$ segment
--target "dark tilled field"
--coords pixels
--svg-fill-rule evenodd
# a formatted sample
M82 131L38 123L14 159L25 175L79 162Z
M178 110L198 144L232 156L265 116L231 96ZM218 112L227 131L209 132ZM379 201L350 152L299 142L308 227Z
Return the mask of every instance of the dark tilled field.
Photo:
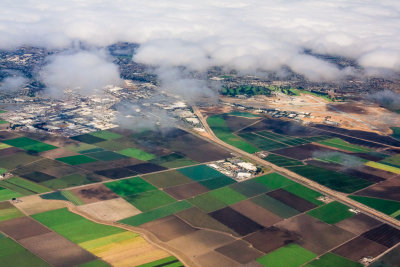
M374 175L368 173L355 169L345 169L347 170L343 170L342 172L349 175L373 182L373 183L377 183L385 180L384 178Z
M141 225L141 227L151 232L158 237L161 241L165 242L194 232L198 230L192 227L180 219L174 216L170 216L165 218L161 219L145 224Z
M364 214L360 213L337 223L335 225L349 232L359 235L383 223L375 219Z
M19 134L14 132L4 131L0 131L0 140L11 139L12 139L22 136Z
M288 121L283 121L278 119L266 118L264 120L245 129L241 132L252 132L266 130L270 130L276 133L285 135L302 137L322 135L323 131L314 128L306 127L294 122Z
M23 151L15 147L10 147L8 148L7 148L0 150L0 157L5 156L11 155L17 152L21 151Z
M366 166L364 166L359 170L361 171L370 174L386 179L390 179L396 177L397 175L391 172L386 171L370 167Z
M98 171L107 169L111 167L114 168L118 168L135 165L136 164L142 163L144 162L133 158L126 158L124 159L116 160L105 164L104 162L100 161L89 163L79 165L79 168L85 169L91 171Z
M358 261L364 257L368 257L369 256L374 258L379 255L387 249L387 247L370 240L361 236L357 237L344 244L332 251L332 252L336 254L354 261Z
M330 170L337 171L343 170L343 166L339 164L333 163L324 162L319 160L308 160L306 161L307 165L311 165L313 166L325 168Z
M298 243L303 247L313 252L318 254L323 253L348 240L355 235L342 229L338 227L327 224L316 219L306 214L302 214L302 215L294 217L278 223L275 225L281 229L297 233L298 235L302 237L302 242Z
M102 184L98 184L94 185L91 185L70 190L72 192L76 195L82 200L86 203L92 203L111 199L118 198L118 195L117 195L108 188Z
M61 177L78 172L78 169L74 167L66 165L58 167L50 167L42 170L42 172L52 176L59 177L57 178Z
M387 199L391 200L400 201L400 186L385 186L375 185L373 186L367 188L367 189L357 192L356 195L372 197Z
M234 231L241 235L247 235L263 228L262 226L246 217L229 207L227 207L210 213L210 217L211 216L218 221L230 228Z
M289 206L301 212L304 212L314 208L318 206L301 198L282 189L281 189L276 190L271 192L269 192L266 194Z
M242 264L246 264L262 256L263 254L257 250L251 247L250 244L244 241L240 240L234 242L221 247L214 250Z
M231 130L235 132L257 121L258 120L260 120L260 118L251 118L232 116L226 115L222 117Z
M20 175L20 176L27 179L38 183L53 179L57 178L56 177L40 172L36 171L31 173Z
M244 240L250 243L254 247L259 250L265 253L268 253L290 243L297 243L301 241L301 237L296 233L289 231L280 229L272 226L273 227L266 228L256 232L250 235L245 237Z
M95 171L96 174L112 179L118 179L126 177L133 176L137 175L138 173L129 169L125 168L113 168L111 169L102 170L98 171Z
M212 230L219 231L238 236L238 234L231 229L216 220L201 210L195 207L182 211L174 215L176 216L187 222L191 225L198 228L210 229Z
M14 239L18 241L18 240L26 238L51 232L50 230L39 223L35 221L29 217L21 217L10 220L6 221L0 223L0 230L8 235Z
M394 246L398 243L400 242L400 230L386 224L383 224L364 233L362 236L382 245L383 245L389 248Z
M259 206L250 200L245 200L240 202L239 202L232 205L231 208L242 214L252 220L261 225L265 227L268 227L284 219L275 214Z
M200 184L196 182L192 183L186 184L165 188L163 190L170 195L179 200L186 199L209 191L207 188Z
M300 160L303 160L312 158L315 152L335 152L335 150L330 149L322 147L317 145L311 144L304 144L306 145L301 145L299 146L280 149L272 151L273 153L292 158Z
M45 260L53 266L58 267L64 267L75 266L87 262L94 260L98 258L93 255L87 251L81 248L77 245L57 234L53 232L48 233L34 236L20 240L19 241L23 246L32 252L39 256Z
M396 146L400 147L400 141L394 139L390 137L386 136L379 135L375 133L362 131L354 130L348 130L343 128L339 128L331 126L325 125L316 125L315 127L322 130L325 130L337 133L355 137L372 141L377 142L391 146Z
M157 173L155 174L151 174L142 176L142 178L154 185L160 188L164 188L183 184L192 182L193 181L189 178L180 173L175 170L171 170L171 171Z
M126 168L137 173L143 174L155 172L160 171L168 169L162 166L151 163L142 163L137 165L127 166Z

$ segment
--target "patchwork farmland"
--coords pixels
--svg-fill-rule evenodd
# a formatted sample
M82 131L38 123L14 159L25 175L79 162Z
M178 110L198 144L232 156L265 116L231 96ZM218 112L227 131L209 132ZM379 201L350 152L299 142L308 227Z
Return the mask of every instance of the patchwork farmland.
M399 250L400 229L372 217L278 173L272 171L244 181L238 181L208 166L207 163L232 157L230 152L180 129L174 129L164 132L115 129L77 136L63 141L0 131L0 173L13 175L0 181L0 244L11 253L0 254L0 260L11 266L13 254L29 260L37 266L152 266L294 266L360 266L390 250L391 251L375 260L394 267L396 257L390 252ZM224 141L344 194L357 201L395 218L400 216L400 198L397 191L399 177L396 167L397 157L390 149L390 145L383 143L377 149L373 140L361 144L346 136L316 127L294 128L286 123L240 113L209 116L210 125ZM23 232L17 229L32 229Z

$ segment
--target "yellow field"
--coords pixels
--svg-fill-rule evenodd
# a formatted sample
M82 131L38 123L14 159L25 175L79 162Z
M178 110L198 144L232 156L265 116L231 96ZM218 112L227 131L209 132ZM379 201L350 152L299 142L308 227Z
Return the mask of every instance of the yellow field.
M0 143L0 150L3 149L11 147L10 145L4 143Z
M133 233L127 231L127 232L120 233L113 235L81 243L79 245L95 255L101 258L105 261L108 262L114 266L135 266L154 261L170 256L168 253L152 245L137 234Z
M400 168L398 168L384 164L371 161L368 162L364 164L367 166L372 167L374 168L383 170L398 174L400 174Z

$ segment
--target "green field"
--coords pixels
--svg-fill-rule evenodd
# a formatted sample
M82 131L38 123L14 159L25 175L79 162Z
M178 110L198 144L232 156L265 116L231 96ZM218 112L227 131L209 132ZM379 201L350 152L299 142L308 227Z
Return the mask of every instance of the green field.
M227 187L222 187L224 188L217 189L210 192L209 193L210 195L214 197L218 200L226 204L226 205L230 205L235 203L246 199L247 197L237 192L231 188Z
M50 189L46 187L41 185L19 177L14 177L6 180L6 183L9 183L28 190L33 192L34 193L44 193L50 191Z
M355 200L361 203L374 209L382 212L390 216L396 217L396 216L400 215L400 202L398 201L389 200L377 198L360 196L349 196L350 198Z
M289 244L270 253L257 259L257 262L265 266L270 267L297 267L302 265L315 258L317 255L295 244ZM341 265L336 265L339 266Z
M316 156L315 159L325 162L338 164L342 165L351 166L357 167L363 164L363 162L368 162L365 159L351 155L345 153L339 152L332 152L330 153L320 153L322 154Z
M177 171L186 176L196 181L198 181L215 178L225 176L225 175L206 165L195 165L197 166L185 167L187 168L178 169Z
M0 120L0 125L3 124L8 124L9 122L5 120Z
M25 215L21 212L11 204L8 202L3 202L1 203L0 204L0 222L16 218L22 217ZM1 254L1 250L0 248L0 252ZM0 191L1 193L1 189Z
M348 259L335 254L329 252L318 258L305 266L310 267L339 267L337 266L344 267L360 267L364 266L360 263L352 261Z
M133 195L127 196L123 198L140 210L144 212L172 203L177 201L172 197L162 191L158 190L152 190L154 191L149 191Z
M59 158L57 158L55 159L59 161L71 165L76 165L88 163L95 162L98 160L85 156L86 155L74 155L76 156L71 156Z
M99 151L101 152L90 153L86 154L86 155L96 159L98 160L107 161L111 161L123 159L128 158L127 156L110 151Z
M325 169L324 168L307 165L308 166L291 167L287 167L287 168L300 175L310 179L334 190L346 193L351 193L359 190L368 186L372 184L372 183L366 180L348 175L343 173L338 173L334 171Z
M110 131L104 130L102 131L101 131L90 133L90 135L101 138L107 140L117 139L122 137L121 135Z
M57 191L55 192L54 192L46 194L41 195L39 196L43 199L56 200L60 200L69 201L62 193L61 191Z
M260 135L271 140L280 142L290 146L295 146L309 143L327 139L328 138L330 137L325 136L321 136L301 137L296 137L284 135L264 130L266 131L259 131L255 134Z
M117 152L123 155L145 161L151 160L156 158L156 156L152 154L147 152L140 149L134 148L128 148L119 151Z
M200 184L206 187L211 190L217 189L228 185L236 183L236 181L226 176L220 176L222 177L212 178L214 179L203 180L199 181Z
M314 204L318 205L322 205L325 204L321 201L317 200L318 197L323 196L322 194L309 188L297 183L295 183L295 184L287 186L283 188L284 190L289 192L302 198Z
M184 266L178 259L173 256L172 256L152 262L145 264L137 266L139 267L178 267L182 267Z
M72 137L69 137L74 140L89 144L93 144L98 143L104 141L106 141L106 139L105 139L91 135L92 134L85 134L81 135Z
M391 127L391 128L393 131L392 137L396 138L396 139L400 140L400 127Z
M139 177L134 177L132 178L106 183L103 184L118 195L121 196L127 196L145 192L154 190L158 189L156 187Z
M248 197L252 197L266 192L270 191L270 189L262 184L261 184L253 179L249 180L233 184L229 187L240 193Z
M0 115L2 113L6 113L8 111L2 110L0 108Z
M146 212L127 218L120 221L122 223L135 226L138 226L145 223L165 217L192 207L193 206L189 203L185 201L179 201L174 203Z
M8 183L7 180L2 180L4 181L0 181L0 187L10 190L19 194L22 196L25 196L34 194L35 193L31 191L16 185L12 184L13 183Z
M8 170L4 168L1 168L0 166L0 175L1 175L7 172Z
M14 191L0 186L0 201L9 200L11 200L13 198L18 198L24 196L24 195Z
M0 236L0 265L5 267L9 266L28 267L36 266L35 267L49 267L51 266L40 258L33 254L22 246L13 240L4 236Z
M79 153L84 154L97 152L104 151L104 149L99 147L94 147L96 148L93 148L81 150L78 151Z
M120 233L126 230L110 226L98 224L88 220L80 216L70 212L65 208L61 208L63 209L54 210L32 215L33 218L61 235L75 243L80 243L114 234Z
M223 115L215 115L207 118L207 122L210 127L213 131L216 136L224 142L236 147L244 151L249 153L253 153L259 151L259 149L253 145L245 141L239 137L233 134L232 131L226 123L224 119L223 120Z
M253 179L256 181L262 184L271 190L279 189L280 188L290 185L295 184L295 182L277 173L272 173L265 175Z
M274 164L281 167L291 166L304 165L303 162L297 160L291 159L286 157L273 154L269 154L268 156L263 159Z
M275 199L264 194L259 196L258 196L251 199L251 201L260 206L270 211L283 218L289 218L298 214L300 212Z
M85 204L81 199L72 192L70 191L64 190L60 192L62 193L61 194L72 203L77 206Z
M18 137L20 138L11 139L2 141L2 142L12 146L20 148L25 150L29 152L41 152L51 150L57 148L56 146L51 145L44 143L38 141L30 138L24 137Z
M50 188L55 189L62 189L64 188L76 186L99 182L102 180L98 178L93 176L75 173L76 174L71 174L57 179L53 179L40 183Z
M222 208L226 207L227 205L213 196L209 194L209 192L186 200L190 202L190 203L208 213Z
M351 152L361 153L365 153L373 151L371 149L356 145L351 144L339 138L331 138L333 139L329 139L317 142L319 143L323 145L324 145L337 148Z
M271 139L265 138L254 133L240 133L239 136L248 142L254 145L262 150L272 150L286 147L289 146L285 144L280 142L275 141Z
M400 154L397 154L397 155L385 158L385 159L380 162L386 164L388 165L392 165L391 166L400 168Z
M253 118L260 118L260 116L258 115L246 112L233 111L235 112L231 112L226 115L229 115L242 117Z
M355 215L355 213L349 211L349 207L339 202L334 201L325 205L315 209L308 212L307 213L313 217L330 224L334 224L351 217Z
M396 174L400 174L400 168L396 168L396 167L380 163L371 161L368 162L364 164L367 166L372 167L374 168L383 170L391 172Z

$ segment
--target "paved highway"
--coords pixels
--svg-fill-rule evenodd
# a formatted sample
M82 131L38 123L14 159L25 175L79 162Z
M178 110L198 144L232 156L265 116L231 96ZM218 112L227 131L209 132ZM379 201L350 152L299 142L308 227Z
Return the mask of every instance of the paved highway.
M259 164L263 166L269 167L275 171L287 177L322 193L330 197L343 203L353 207L373 217L391 225L395 227L400 228L400 221L397 220L381 212L375 210L369 207L349 198L344 194L331 189L326 187L307 178L299 175L291 171L273 164L258 157L228 144L219 139L213 132L207 123L206 119L197 107L193 105L193 110L194 112L202 123L206 131L209 135L212 141L239 155L250 159Z

